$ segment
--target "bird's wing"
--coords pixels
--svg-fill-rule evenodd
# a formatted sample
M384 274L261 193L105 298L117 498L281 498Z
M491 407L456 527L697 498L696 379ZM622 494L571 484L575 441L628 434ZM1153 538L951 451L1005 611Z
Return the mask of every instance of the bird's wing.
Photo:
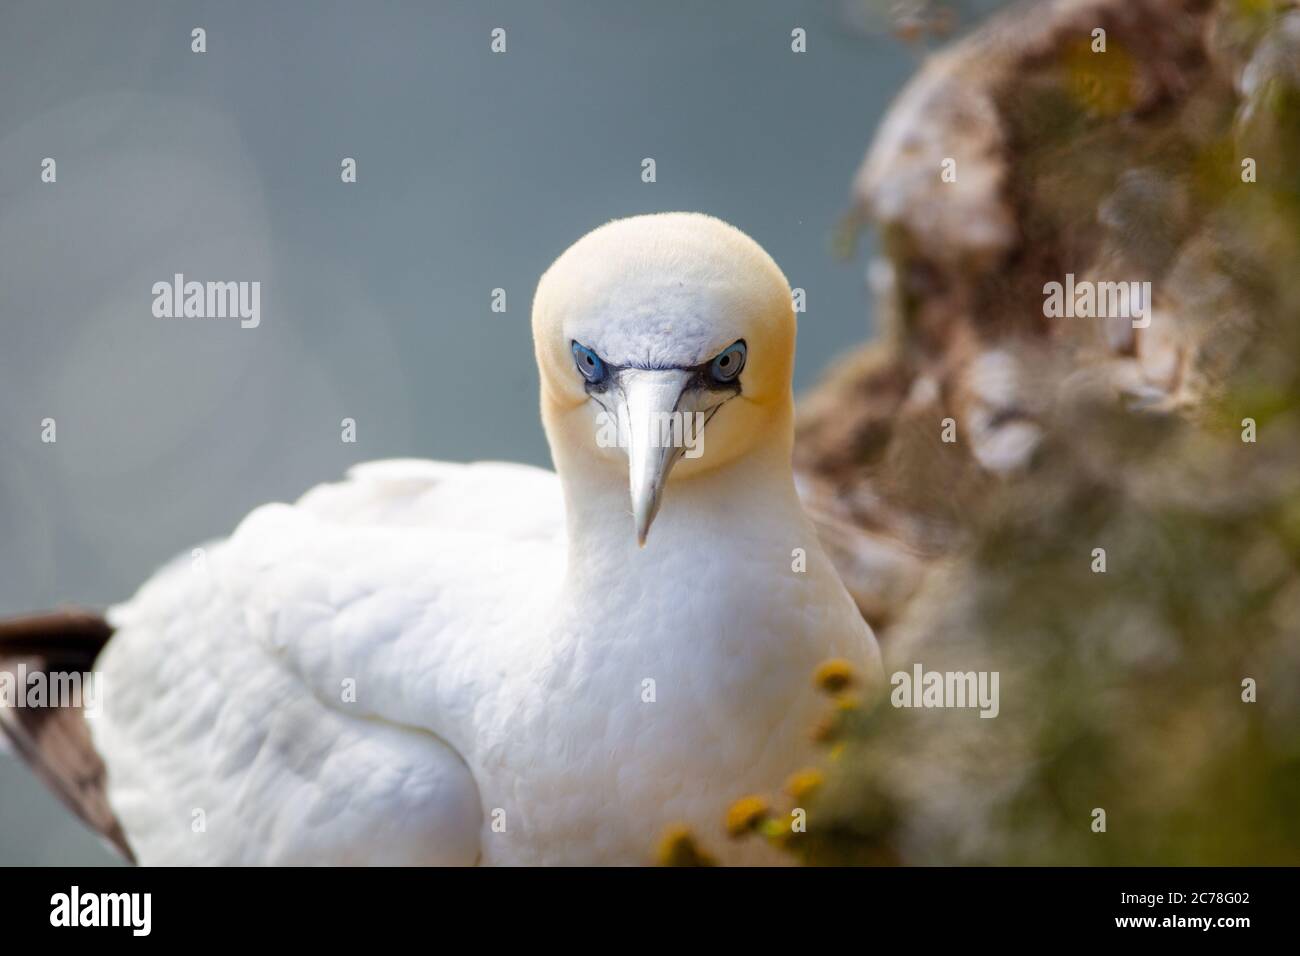
M298 506L328 520L351 525L431 526L450 531L497 533L518 540L536 539L552 541L563 532L563 503L558 479L553 472L529 466L500 462L453 463L413 459L393 459L359 464L350 469L345 481L317 486L299 499Z
M105 685L105 710L92 724L93 740L108 768L109 800L142 862L459 863L477 859L481 796L459 749L472 744L475 716L500 688L499 659L528 637L563 563L562 507L557 480L547 472L507 465L382 462L355 468L346 481L313 489L295 505L266 505L249 515L230 538L175 560L109 616L117 631L98 661Z
M28 706L25 693L21 698L24 706L18 706L17 686L38 677L48 689L51 675L78 676L78 680L92 671L94 661L112 632L103 617L86 611L66 610L0 622L0 674L9 679L11 699L0 703L0 744L7 738L19 755L74 813L121 854L131 860L131 850L106 798L104 765L91 743L82 703L93 709L95 704L78 693L75 700L60 701L60 706L51 706L47 696L40 706Z

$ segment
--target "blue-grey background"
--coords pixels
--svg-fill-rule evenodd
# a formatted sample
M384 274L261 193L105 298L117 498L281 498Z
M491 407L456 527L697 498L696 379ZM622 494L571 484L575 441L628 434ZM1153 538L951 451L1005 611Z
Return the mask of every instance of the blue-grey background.
M289 499L359 460L392 456L549 461L538 415L528 316L535 279L568 244L606 219L648 211L701 210L735 223L767 248L809 300L800 328L797 386L808 387L833 357L870 334L862 259L836 260L830 241L847 203L849 181L884 109L917 60L854 0L447 3L4 1L0 5L0 616L72 602L99 607L128 596L167 557L229 529L257 503ZM113 858L12 758L0 755L0 864L106 863ZM196 280L261 280L262 326L245 331L236 320L154 319L150 287L179 271ZM358 160L358 183L340 183L342 157ZM808 30L808 53L790 52L792 27ZM489 52L489 32L507 29L508 53ZM190 29L207 28L207 53L191 53ZM357 420L357 444L340 442L342 418ZM56 158L58 183L41 183L40 162ZM656 159L658 183L641 183L642 158ZM57 443L41 443L41 419L57 420ZM507 313L490 311L492 288L507 290Z

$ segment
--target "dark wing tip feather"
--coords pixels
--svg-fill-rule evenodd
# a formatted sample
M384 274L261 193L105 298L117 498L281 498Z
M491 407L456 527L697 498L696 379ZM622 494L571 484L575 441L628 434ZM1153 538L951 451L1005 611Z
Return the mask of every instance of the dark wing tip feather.
M106 797L106 769L94 746L80 707L0 707L0 726L16 751L73 812L131 862L135 859ZM20 664L25 664L28 673L88 672L114 630L101 615L75 608L0 621L0 671L16 674Z

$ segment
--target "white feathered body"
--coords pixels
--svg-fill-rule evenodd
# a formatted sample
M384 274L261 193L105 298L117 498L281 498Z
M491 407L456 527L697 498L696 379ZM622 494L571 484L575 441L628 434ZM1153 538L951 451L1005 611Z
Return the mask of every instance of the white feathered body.
M562 489L554 474L525 466L396 461L359 466L345 482L317 487L296 504L259 507L227 539L169 564L110 616L117 630L99 662L105 688L104 712L92 721L93 739L107 766L110 800L141 863L201 864L644 863L667 824L689 824L726 861L765 862L773 858L761 841L727 842L721 831L727 805L747 792L769 792L813 757L808 732L825 705L810 683L815 666L829 657L848 658L872 675L880 669L874 640L823 554L785 476L776 487L734 486L734 475L694 480L661 515L646 549L637 549L628 532L625 500L590 501L591 524L566 522Z

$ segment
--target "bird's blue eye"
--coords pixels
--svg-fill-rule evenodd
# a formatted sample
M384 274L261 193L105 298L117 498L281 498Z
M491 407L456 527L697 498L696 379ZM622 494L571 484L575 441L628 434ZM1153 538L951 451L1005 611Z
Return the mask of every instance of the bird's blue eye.
M572 345L572 350L577 367L587 381L594 384L601 382L606 377L606 368L602 359L592 350L574 341Z
M741 340L728 347L716 356L710 365L710 373L715 382L722 384L732 383L739 375L745 365L747 350L745 342Z

